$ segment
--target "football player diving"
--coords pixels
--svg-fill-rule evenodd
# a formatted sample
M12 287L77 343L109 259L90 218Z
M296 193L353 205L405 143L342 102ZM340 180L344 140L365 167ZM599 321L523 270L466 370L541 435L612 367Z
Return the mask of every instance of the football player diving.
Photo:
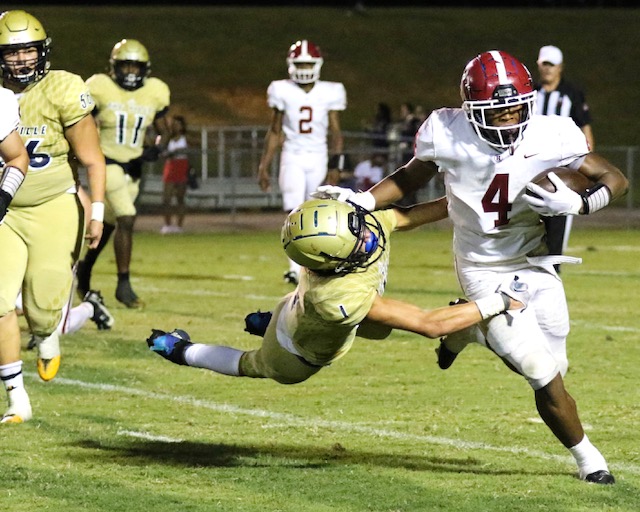
M97 106L94 113L100 132L100 143L107 161L107 181L104 235L100 244L94 249L89 250L78 266L78 292L83 298L91 289L92 268L114 231L114 247L118 279L115 294L116 299L129 308L142 308L144 303L133 290L130 281L130 266L132 254L134 224L136 216L135 201L138 195L143 162L156 161L169 138L169 129L166 116L170 102L170 92L168 86L158 78L150 77L151 63L147 49L139 41L132 39L123 39L114 46L111 53L109 74L101 73L91 76L86 82ZM154 129L158 137L156 141L150 128Z
M553 264L577 262L575 258L549 255L540 216L592 214L626 193L628 182L622 172L604 158L590 151L583 132L567 117L534 115L536 95L530 73L520 61L503 51L493 50L479 54L467 63L460 82L462 108L444 108L433 111L416 134L415 155L411 160L367 191L359 193L334 187L321 187L322 192L355 202L370 210L383 207L422 187L439 172L444 175L449 216L454 228L453 246L458 279L467 299L474 300L495 289L496 285L518 274L521 286L527 285L531 296L528 307L511 322L502 314L479 325L481 330L463 340L457 335L445 338L439 352L439 366L447 368L466 344L475 341L487 347L527 381L532 388L538 413L549 429L574 457L580 478L595 484L613 484L615 480L603 456L585 434L574 400L566 390L563 379L568 369L566 341L569 330L569 315L563 285ZM587 176L595 184L582 194L573 191L554 174L549 174L557 190L548 192L530 182L538 173L553 167L568 167ZM527 189L536 193L537 197L524 193Z
M188 334L179 329L168 333L154 329L146 342L151 350L174 363L208 369L224 375L272 379L282 384L300 383L345 355L352 345L356 336L372 339L385 339L394 328L409 331L430 338L436 338L500 314L509 309L522 309L526 300L526 292L516 291L507 283L474 302L431 310L425 310L415 305L382 296L386 281L390 250L391 231L411 228L446 217L446 202L441 200L404 209L397 208L371 213L358 206L329 199L314 199L303 203L287 216L281 232L282 244L287 255L302 266L300 280L295 290L283 297L271 313L251 313L246 318L246 331L263 337L261 347L255 350L245 351L225 346L191 342Z

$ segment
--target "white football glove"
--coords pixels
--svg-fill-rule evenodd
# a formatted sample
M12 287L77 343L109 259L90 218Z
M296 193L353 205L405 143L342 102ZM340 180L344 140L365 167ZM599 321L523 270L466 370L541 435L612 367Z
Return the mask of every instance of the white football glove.
M531 209L541 215L546 216L571 215L578 215L583 206L583 200L581 195L568 188L560 178L554 173L550 172L547 176L556 188L556 192L548 192L541 187L531 182L527 184L526 188L541 197L535 197L525 193L523 197Z
M530 299L530 295L527 284L519 280L519 276L515 275L513 280L508 283L503 283L497 288L496 292L511 298L522 303L523 305L523 310L526 308Z
M356 192L351 189L330 185L324 185L318 187L315 192L309 194L313 197L319 199L334 199L343 202L347 202L348 201L356 204L369 211L375 210L376 200L370 192Z

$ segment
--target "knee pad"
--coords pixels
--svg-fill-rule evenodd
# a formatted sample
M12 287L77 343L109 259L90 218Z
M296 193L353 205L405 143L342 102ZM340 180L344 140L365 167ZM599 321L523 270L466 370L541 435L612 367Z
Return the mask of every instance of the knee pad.
M511 355L507 356L507 360L512 363L515 367L527 380L534 390L540 389L548 384L561 370L560 366L550 352L542 350L526 353L520 360L513 359Z

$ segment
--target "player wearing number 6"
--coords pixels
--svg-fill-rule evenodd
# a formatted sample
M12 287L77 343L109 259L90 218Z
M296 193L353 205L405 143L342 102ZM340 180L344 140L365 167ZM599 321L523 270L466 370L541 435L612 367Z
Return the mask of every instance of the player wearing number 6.
M462 108L443 108L432 112L416 135L415 158L366 192L351 194L351 199L370 211L400 199L406 193L416 190L440 172L444 175L449 216L453 223L455 264L459 281L468 299L473 300L495 289L499 283L512 276L527 284L530 295L527 309L509 321L503 315L481 324L480 331L463 337L455 334L444 339L439 352L439 365L445 369L468 342L477 341L487 346L511 368L524 377L532 387L538 412L551 431L575 458L581 478L593 483L608 484L615 483L604 458L585 435L574 401L565 389L563 379L568 367L566 340L569 330L569 317L563 285L553 267L563 256L549 257L544 237L544 226L539 215L572 215L593 213L625 193L628 183L621 171L601 157L590 152L584 135L570 118L534 115L535 92L529 72L516 58L502 51L488 51L477 56L466 65L461 82ZM581 195L559 182L556 193L545 192L528 182L549 167L569 167L587 175L595 184ZM348 198L349 192L334 189L324 191ZM525 194L527 188L533 189L540 197Z
M97 246L103 231L103 207L105 184L105 160L99 146L98 134L91 113L94 107L89 91L80 77L62 70L50 70L49 54L51 41L40 22L23 10L12 10L0 14L0 62L3 86L15 93L20 106L21 120L18 131L29 153L30 163L23 183L16 191L0 229L0 362L0 376L7 391L9 407L0 421L14 423L29 420L32 414L30 403L22 381L22 362L20 358L20 332L15 310L16 297L22 289L24 312L30 329L38 341L38 373L43 380L51 380L56 374L60 364L60 349L56 329L61 319L63 307L70 298L73 278L72 268L79 255L84 236L83 212L78 199L75 177L69 163L69 153L73 153L88 172L92 203L92 217L86 235L91 246ZM9 179L5 172L3 183Z
M283 202L283 210L288 213L308 199L313 191L325 181L328 169L328 151L333 154L342 153L343 142L338 112L346 109L347 102L345 89L342 83L320 80L320 71L324 61L319 48L312 41L302 40L291 45L287 57L289 79L275 80L269 86L267 92L267 102L272 111L271 123L267 132L263 152L258 169L259 184L263 191L269 191L271 184L271 164L278 148L283 143L278 180ZM289 269L284 276L285 281L297 284L300 266L289 258ZM328 134L332 145L328 148Z
M138 195L143 162L156 160L169 136L166 114L170 103L170 92L168 86L158 78L150 77L151 63L147 49L138 40L124 39L114 46L111 53L109 74L95 74L86 81L96 104L94 114L100 131L100 143L107 161L107 179L105 225L105 234L98 248L89 251L78 267L78 293L83 296L92 289L90 281L93 265L114 231L114 246L118 278L115 298L129 308L140 308L143 304L131 287L129 276L136 211L134 203ZM151 126L156 133L146 133ZM156 143L154 136L159 134L160 138Z

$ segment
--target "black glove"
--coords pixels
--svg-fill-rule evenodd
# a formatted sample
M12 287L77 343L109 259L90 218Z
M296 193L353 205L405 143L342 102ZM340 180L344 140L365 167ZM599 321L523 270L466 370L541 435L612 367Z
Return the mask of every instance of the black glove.
M12 197L9 193L5 191L0 189L0 222L3 220L7 212L10 203L12 199Z
M158 145L154 145L152 146L148 146L144 148L142 153L141 158L144 162L153 162L157 161L163 149Z

